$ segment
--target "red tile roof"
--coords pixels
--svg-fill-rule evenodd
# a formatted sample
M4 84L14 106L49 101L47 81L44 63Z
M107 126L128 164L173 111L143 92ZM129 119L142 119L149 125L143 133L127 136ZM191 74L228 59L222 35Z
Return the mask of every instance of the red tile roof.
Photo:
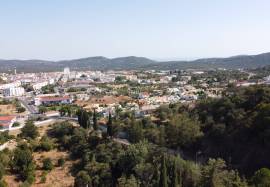
M0 126L4 127L2 126L6 127L9 127L10 124L7 123L3 124L5 123L0 123Z
M5 127L9 127L10 124L12 120L16 118L16 116L0 116L0 126Z
M15 118L17 117L15 116L0 116L0 122L3 121L10 121L14 119Z
M61 101L70 99L70 97L68 96L65 96L61 97L41 97L40 100L43 101Z

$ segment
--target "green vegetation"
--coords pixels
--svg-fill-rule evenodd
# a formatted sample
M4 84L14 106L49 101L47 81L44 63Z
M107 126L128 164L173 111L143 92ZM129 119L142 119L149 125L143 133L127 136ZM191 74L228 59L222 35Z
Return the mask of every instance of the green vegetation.
M35 167L36 167L34 162L31 149L27 146L28 145L24 143L20 145L14 150L14 153L12 159L10 163L13 172L18 173L23 181L26 181L31 184L32 183L34 182L35 178L35 173L34 175Z
M195 187L265 187L270 186L270 163L269 159L270 151L270 87L261 85L244 88L237 88L232 86L223 92L223 97L214 99L210 98L202 98L192 105L174 104L161 106L149 117L136 117L132 111L109 113L106 125L98 126L98 115L96 111L88 112L82 109L76 110L78 118L79 126L74 125L66 121L53 124L47 135L40 138L36 126L29 120L23 128L20 136L26 139L27 143L21 144L13 151L0 152L0 179L7 172L16 173L26 183L32 184L35 179L34 171L36 166L33 160L32 151L49 151L55 148L69 153L68 159L74 160L71 174L75 177L74 186L130 186ZM48 172L54 168L51 158L45 158L42 162L42 168ZM6 142L10 137L5 132L0 134L0 142ZM62 167L65 162L65 158L60 158L55 165ZM47 174L43 173L40 181L45 183ZM63 110L68 115L69 106L63 105ZM128 141L124 141L118 138L120 135L126 137ZM107 132L103 130L107 126Z
M26 109L25 108L20 106L21 107L16 107L16 109L18 113L22 113L26 111Z
M138 143L125 146L104 137L98 137L94 131L88 135L83 127L73 127L66 122L55 124L51 132L53 137L57 138L60 145L70 152L72 158L81 160L74 166L76 173L75 186L87 185L92 186L138 186L138 184L145 186L208 186L208 183L212 181L216 185L221 184L221 186L247 186L245 180L240 177L236 171L228 169L223 160L219 159L216 161L215 159L211 160L205 165L201 165L186 161L179 157L172 154L162 153L163 150L149 143L142 141Z
M58 159L57 163L59 167L62 167L64 165L65 161L65 159L61 157L61 158Z
M45 158L45 160L44 158L42 162L43 164L43 169L49 171L51 171L53 168L54 167L51 159L49 158Z
M43 136L40 140L39 144L37 148L37 150L45 151L49 151L53 149L55 145L54 144L54 143L51 139L46 136Z
M25 125L21 130L21 132L20 137L33 139L37 138L39 134L37 128L34 124L33 121L27 121Z
M72 88L74 87L70 88L66 91L69 92L80 92L88 90L85 88Z
M8 134L10 133L7 131L3 131L5 132L0 132L0 144L3 144L9 140L15 137L12 136Z
M20 123L18 122L14 122L12 125L12 127L16 127L20 126Z
M55 89L54 91L55 87L55 85L50 84L48 85L47 85L41 88L42 93L45 94L55 93Z
M12 100L5 99L1 99L0 101L0 105L6 105L14 103L12 101Z
M47 107L43 106L39 106L38 109L39 113L42 114L46 113L48 111Z

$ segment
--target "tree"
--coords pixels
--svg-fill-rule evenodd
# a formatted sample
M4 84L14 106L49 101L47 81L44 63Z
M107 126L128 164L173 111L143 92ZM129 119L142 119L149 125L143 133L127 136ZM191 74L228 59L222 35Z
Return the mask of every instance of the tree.
M203 169L203 177L204 185L207 186L211 187L224 186L224 180L227 173L226 169L225 171L226 166L225 161L221 159L209 159L206 166Z
M202 137L203 134L200 128L200 123L196 120L192 119L186 114L182 114L180 115L176 115L171 119L169 124L166 128L166 135L168 142L169 146L174 148L181 147L185 147L195 143L198 138Z
M168 187L168 184L167 171L166 161L165 154L163 154L161 163L160 176L159 187Z
M107 135L110 137L114 136L113 135L112 119L111 113L109 113L109 116L107 124Z
M241 179L238 175L238 173L233 170L227 170L226 167L227 167L225 161L221 159L209 159L207 163L203 168L202 173L202 178L203 186L208 187L247 187L247 186L246 182Z
M20 123L18 122L14 122L12 125L12 127L16 127L20 126Z
M66 160L62 157L58 159L58 163L57 161L59 167L62 167L64 165L65 161Z
M40 149L44 151L51 151L49 150L53 149L54 145L53 141L46 136L43 136L40 141L40 143L38 147Z
M11 166L12 170L16 172L20 175L23 180L26 180L31 183L32 182L33 182L35 168L35 164L33 160L32 152L26 144L20 144L14 151L14 155L11 161Z
M179 181L179 175L177 171L177 167L176 160L174 162L173 168L173 172L171 186L174 187L179 187L180 186Z
M5 167L1 162L0 164L0 180L1 180L5 173Z
M96 111L94 108L93 119L93 126L94 130L98 130L98 126L97 119Z
M261 168L260 170L256 171L253 177L252 178L252 183L257 187L270 187L270 170L267 168Z
M20 106L16 108L18 113L22 113L26 111L27 110L23 107Z
M20 136L24 138L29 138L34 139L39 136L39 133L36 126L34 125L33 121L27 121L25 125L21 130L21 132Z
M45 160L44 158L42 162L43 164L43 169L49 171L53 169L53 164L50 158L45 158Z
M47 112L49 110L44 106L39 106L39 108L38 109L40 114L43 114Z
M78 121L81 127L85 128L85 129L89 128L89 114L84 110L82 109L78 111Z
M137 143L142 140L143 140L143 132L142 125L140 121L136 121L133 119L130 124L130 127L128 131L128 135L129 141L133 143Z
M123 176L118 179L118 183L117 187L139 187L139 185L136 179L133 175L129 176L131 177Z
M91 178L86 171L80 171L77 175L74 182L74 187L90 187L91 185Z

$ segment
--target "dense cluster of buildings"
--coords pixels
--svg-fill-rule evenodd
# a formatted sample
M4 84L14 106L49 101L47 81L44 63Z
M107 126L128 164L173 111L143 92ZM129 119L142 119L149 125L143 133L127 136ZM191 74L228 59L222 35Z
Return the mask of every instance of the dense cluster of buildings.
M116 110L127 111L133 111L137 116L147 115L162 105L177 103L192 103L202 97L220 97L223 91L231 81L239 86L244 86L254 84L249 82L242 82L232 79L225 83L209 76L208 72L191 70L189 71L157 71L153 70L149 71L108 71L104 72L100 71L71 71L68 67L62 72L34 73L8 74L0 74L2 82L0 85L0 99L17 99L22 102L22 106L30 112L25 115L37 112L39 106L52 107L48 109L52 111L53 106L67 105L72 104L90 110L94 109L102 115L106 116L109 112L115 112ZM2 116L0 112L0 127L9 128L16 118L8 116ZM266 77L264 82L269 82L270 78Z

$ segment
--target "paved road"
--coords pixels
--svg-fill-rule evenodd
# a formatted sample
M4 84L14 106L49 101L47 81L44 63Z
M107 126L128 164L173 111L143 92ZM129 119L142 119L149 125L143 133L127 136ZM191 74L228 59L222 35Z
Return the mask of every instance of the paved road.
M34 114L38 113L38 111L37 107L33 105L29 105L29 103L30 101L25 98L20 98L19 100L24 107L32 114Z

